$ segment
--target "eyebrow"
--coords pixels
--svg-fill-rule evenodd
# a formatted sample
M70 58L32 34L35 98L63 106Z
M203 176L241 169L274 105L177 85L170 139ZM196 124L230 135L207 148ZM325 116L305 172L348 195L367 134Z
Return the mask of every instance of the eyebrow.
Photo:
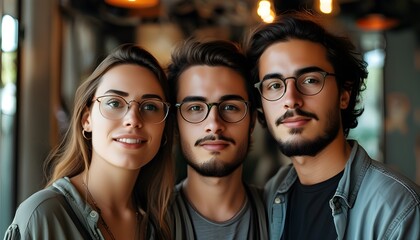
M162 100L162 97L156 94L144 94L142 97L142 99L155 98Z
M206 102L207 98L200 96L188 96L183 99L182 100L181 102L201 101ZM244 98L238 95L230 94L232 95L225 95L221 97L220 96L220 101L229 100L244 100Z
M294 76L297 76L306 73L311 72L324 71L326 71L321 68L316 66L309 66L311 67L307 67L299 69L294 72ZM267 79L274 78L278 78L282 79L286 78L280 73L270 73L265 75L264 76L262 80L262 81Z
M109 93L118 95L126 97L129 95L128 93L123 91L112 89L108 90L103 94L109 94Z
M124 97L128 97L129 95L129 93L122 91L114 89L109 89L111 90L107 90L104 94L115 94ZM158 99L162 100L162 97L156 94L146 94L142 95L141 99L157 98Z

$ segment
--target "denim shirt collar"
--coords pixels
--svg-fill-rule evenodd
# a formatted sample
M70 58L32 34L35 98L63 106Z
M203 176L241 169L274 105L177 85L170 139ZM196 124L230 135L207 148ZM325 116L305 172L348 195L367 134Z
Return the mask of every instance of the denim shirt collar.
M347 140L352 147L352 149L349 158L345 166L344 173L339 183L335 194L333 198L341 198L348 208L352 208L353 207L358 193L362 182L371 162L368 160L368 156L364 149L360 147L357 141L351 140Z
M277 193L282 194L287 193L290 189L294 183L297 179L298 178L296 170L293 166L294 165L290 164L290 168L288 168L288 171L286 177L283 179L285 180L281 182L277 190Z

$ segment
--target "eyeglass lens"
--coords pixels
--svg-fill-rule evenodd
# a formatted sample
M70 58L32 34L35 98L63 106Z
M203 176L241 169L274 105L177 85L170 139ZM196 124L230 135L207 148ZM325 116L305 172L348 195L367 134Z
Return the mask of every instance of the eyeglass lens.
M157 100L150 99L139 102L133 101L127 102L124 98L117 96L104 96L96 98L99 104L101 114L106 118L114 120L123 118L129 110L129 105L135 102L139 104L138 108L142 119L147 122L154 123L159 123L163 121L166 117L168 112L168 106L164 102Z
M301 94L306 95L314 95L319 93L322 89L324 85L326 73L324 72L309 72L300 75L296 77L289 77L284 79L276 78L266 79L261 82L259 89L262 96L268 100L276 100L281 98L284 94L286 90L286 83L285 83L287 79L295 79L295 85L297 89Z
M239 100L226 100L219 103L207 103L200 101L192 101L184 102L179 105L181 116L187 121L191 123L198 123L204 121L207 117L210 111L212 106L217 106L219 116L226 122L233 123L241 121L245 116L247 112L247 106L246 102Z

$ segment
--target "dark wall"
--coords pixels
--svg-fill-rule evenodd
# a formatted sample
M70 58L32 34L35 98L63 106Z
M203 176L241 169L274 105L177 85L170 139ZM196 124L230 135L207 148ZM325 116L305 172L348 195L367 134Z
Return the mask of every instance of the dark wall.
M419 143L420 133L420 43L413 28L407 28L402 30L386 32L386 37L387 41L385 71L385 157L385 162L396 168L420 184L420 157L419 153L420 149Z

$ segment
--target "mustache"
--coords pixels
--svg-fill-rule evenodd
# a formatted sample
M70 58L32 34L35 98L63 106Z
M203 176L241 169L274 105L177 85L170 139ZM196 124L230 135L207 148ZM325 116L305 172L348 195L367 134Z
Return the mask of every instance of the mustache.
M223 135L209 135L204 137L200 139L199 139L195 142L194 146L197 146L206 141L223 140L223 141L232 142L230 143L234 144L236 143L234 139L227 137Z
M295 116L302 116L312 118L316 120L319 120L318 116L316 114L305 111L299 108L291 110L288 110L280 117L275 121L275 125L278 126L286 119Z

